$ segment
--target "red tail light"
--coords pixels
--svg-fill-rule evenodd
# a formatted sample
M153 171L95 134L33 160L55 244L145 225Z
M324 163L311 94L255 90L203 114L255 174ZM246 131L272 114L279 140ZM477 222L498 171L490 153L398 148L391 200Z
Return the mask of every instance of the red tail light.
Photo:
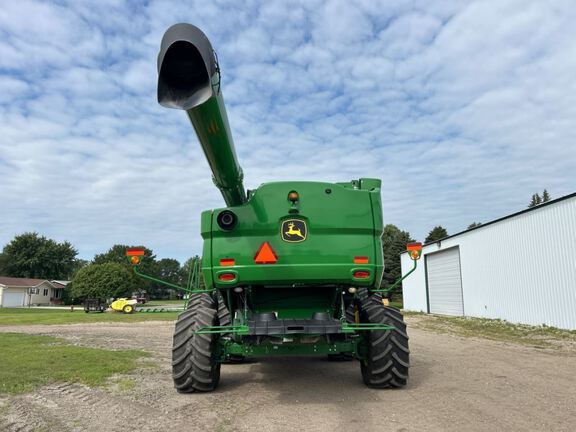
M358 279L364 279L369 278L371 272L362 270L356 270L358 271L354 271L353 276Z
M235 279L236 279L236 275L232 273L223 273L218 276L218 278L219 280L224 281L231 281Z

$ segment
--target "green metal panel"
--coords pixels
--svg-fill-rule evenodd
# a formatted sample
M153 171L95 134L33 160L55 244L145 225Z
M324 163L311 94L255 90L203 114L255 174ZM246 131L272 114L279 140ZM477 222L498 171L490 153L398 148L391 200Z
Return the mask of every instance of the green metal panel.
M278 182L265 184L252 193L247 203L241 206L227 208L235 213L239 219L237 225L231 232L220 229L214 220L223 209L214 210L212 217L212 275L217 287L230 286L217 280L217 274L234 270L239 275L234 285L263 284L269 286L299 283L314 284L352 284L356 286L373 286L379 284L382 272L382 260L380 238L382 230L379 180L371 180L369 189L354 188L352 183L342 184L315 182ZM284 241L281 234L282 222L288 219L304 220L307 227L306 240L295 243ZM264 242L268 242L278 257L277 264L256 264L253 258ZM355 270L366 270L370 272L370 278L356 281L352 275ZM220 266L220 259L232 258L236 261L234 267ZM295 190L300 197L295 204L288 200L288 194ZM358 256L367 257L368 264L355 264L353 259Z
M227 205L237 205L245 202L246 196L242 182L243 178L242 171L237 161L235 150L224 104L222 94L218 93L202 104L186 111L195 130L207 160L213 173L213 181L220 190Z
M242 185L243 175L237 159L222 95L220 68L211 44L201 30L189 24L175 24L164 35L158 59L158 102L167 107L185 110L193 126L212 171L214 182L223 195L227 208L204 211L201 216L201 234L204 241L202 262L195 261L187 289L145 275L141 276L194 295L204 295L216 304L223 300L231 313L232 324L202 327L197 333L229 335L219 339L218 360L222 361L234 354L251 355L316 355L346 352L362 359L367 353L366 335L373 330L388 330L393 327L376 323L351 323L346 321L345 309L354 306L354 291L349 287L369 287L373 293L379 289L384 268L381 239L383 228L380 180L368 178L336 183L296 181L267 183L247 195ZM326 312L332 320L331 326L321 327L335 334L288 336L255 336L250 334L250 325L271 311L275 319L319 320L315 313ZM254 258L265 244L274 251L259 262ZM235 213L228 226L222 217L224 211ZM364 272L369 277L354 276L357 271ZM220 297L213 291L220 288ZM379 292L388 293L393 287ZM227 282L218 278L228 276Z

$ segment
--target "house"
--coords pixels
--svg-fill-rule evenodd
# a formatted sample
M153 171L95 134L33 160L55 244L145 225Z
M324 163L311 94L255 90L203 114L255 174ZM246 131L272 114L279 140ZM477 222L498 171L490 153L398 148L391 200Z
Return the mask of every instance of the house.
M52 281L41 279L19 278L0 276L0 307L20 307L32 305L49 305L60 304L62 300L64 290L69 281Z

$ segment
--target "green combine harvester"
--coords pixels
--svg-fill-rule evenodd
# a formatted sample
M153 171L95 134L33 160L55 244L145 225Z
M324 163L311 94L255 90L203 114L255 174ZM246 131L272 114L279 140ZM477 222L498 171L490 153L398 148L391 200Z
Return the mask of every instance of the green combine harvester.
M242 170L237 160L221 89L221 73L216 55L208 39L200 29L188 24L175 24L164 34L158 59L158 102L165 107L185 110L194 128L212 171L214 182L221 192L226 206L201 213L201 234L204 242L202 259L197 261L187 288L166 285L186 291L190 297L187 307L177 320L173 342L173 377L176 389L182 393L213 391L219 383L221 363L248 357L269 356L326 356L338 360L359 360L364 384L377 388L392 388L406 386L409 366L408 336L402 314L388 305L387 297L399 282L388 288L381 288L384 265L381 238L383 228L380 180L368 178L339 183L292 181L265 183L255 190L244 191ZM137 274L153 280L137 270L143 250L132 249L127 252ZM416 267L422 245L413 244L408 246Z

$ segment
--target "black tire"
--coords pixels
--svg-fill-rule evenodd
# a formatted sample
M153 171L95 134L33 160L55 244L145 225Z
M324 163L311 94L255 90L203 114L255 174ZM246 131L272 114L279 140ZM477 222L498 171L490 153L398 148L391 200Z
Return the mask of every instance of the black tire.
M218 325L217 305L213 298L207 293L201 293L193 296L188 305L188 309L180 314L176 323L172 351L172 366L174 386L180 393L203 392L213 391L217 387L220 377L220 365L215 356L217 346L220 334L194 334L200 327Z
M378 388L396 388L406 386L409 373L409 350L408 337L402 313L396 308L384 306L380 295L368 296L367 290L363 290L359 295L361 322L393 325L395 330L378 330L366 332L367 352L367 358L361 361L361 370L364 383L369 387Z
M231 325L231 315L223 300L223 299L220 293L219 292L217 296L218 302L218 321L220 326L226 326Z

